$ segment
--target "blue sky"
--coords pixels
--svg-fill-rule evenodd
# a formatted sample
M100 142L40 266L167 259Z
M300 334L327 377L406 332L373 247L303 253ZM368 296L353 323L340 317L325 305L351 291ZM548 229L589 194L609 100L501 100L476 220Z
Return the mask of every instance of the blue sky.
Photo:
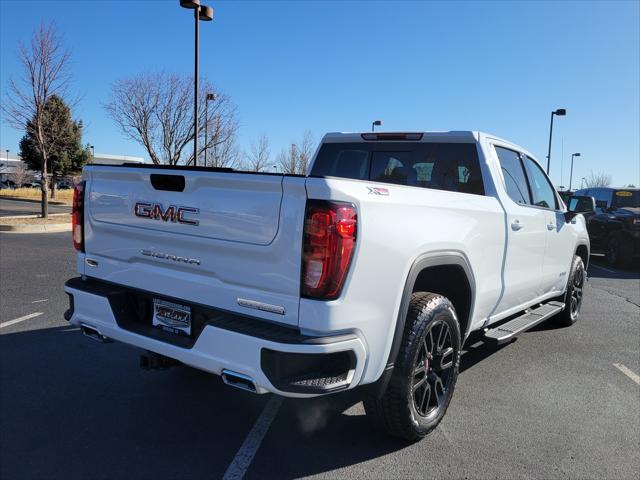
M209 1L216 10L214 23L201 24L201 72L232 98L241 117L240 146L246 146L263 132L271 138L273 158L281 148L300 138L308 128L318 141L326 131L366 131L374 119L384 120L383 130L484 130L523 145L545 163L550 110L564 106L569 114L555 121L551 176L557 185L561 180L562 143L565 147L561 184L568 185L570 153L582 152L574 167L574 184L592 170L611 173L614 184L640 183L640 1L578 2L343 2ZM122 136L101 106L109 97L110 84L120 77L146 71L193 72L192 16L175 1L28 1L0 0L0 88L3 99L9 76L17 73L16 48L19 40L28 41L34 27L41 21L55 21L73 55L74 90L82 98L74 114L86 123L85 140L95 145L96 152L145 156L143 148ZM21 134L2 123L0 147L15 152Z

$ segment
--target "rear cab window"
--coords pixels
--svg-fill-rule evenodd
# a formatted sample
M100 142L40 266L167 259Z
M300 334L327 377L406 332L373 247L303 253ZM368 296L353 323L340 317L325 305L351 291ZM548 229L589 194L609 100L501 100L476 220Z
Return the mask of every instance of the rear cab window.
M321 147L311 172L311 177L335 177L371 181L408 186L443 190L480 195L484 195L484 186L476 144L472 143L420 142L372 142L370 143L326 143Z

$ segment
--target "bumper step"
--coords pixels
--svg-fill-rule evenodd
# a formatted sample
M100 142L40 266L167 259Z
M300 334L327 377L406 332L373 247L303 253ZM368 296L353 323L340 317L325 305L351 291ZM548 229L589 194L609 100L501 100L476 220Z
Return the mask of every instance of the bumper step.
M564 309L564 303L556 301L550 301L535 308L527 310L525 313L509 321L494 328L486 330L484 336L487 341L502 344L511 340L519 335L560 312Z

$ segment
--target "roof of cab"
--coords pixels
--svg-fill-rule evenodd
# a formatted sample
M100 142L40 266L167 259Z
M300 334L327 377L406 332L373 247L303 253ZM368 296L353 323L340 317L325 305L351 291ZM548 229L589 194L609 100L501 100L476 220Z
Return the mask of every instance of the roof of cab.
M479 131L417 131L395 132L382 131L380 132L328 132L323 138L321 143L340 143L374 141L364 139L362 135L375 133L384 135L412 134L422 134L421 140L409 140L407 141L428 142L438 141L449 142L479 142L485 139L490 141L502 143L503 145L516 150L532 158L542 166L537 160L535 156L526 149L515 143L495 135ZM405 141L403 140L389 139L388 141ZM381 142L387 139L381 138Z
M395 132L383 131L381 132L373 132L384 135L395 134L423 134L421 141L425 141L443 138L453 140L478 141L480 132L470 131L417 131ZM323 138L323 142L327 143L358 142L363 141L362 135L367 134L371 134L372 132L328 132Z

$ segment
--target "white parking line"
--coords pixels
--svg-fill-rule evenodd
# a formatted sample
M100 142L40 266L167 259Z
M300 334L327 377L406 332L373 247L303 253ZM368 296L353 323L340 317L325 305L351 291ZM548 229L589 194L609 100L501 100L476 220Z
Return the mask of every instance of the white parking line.
M636 383L640 385L640 377L627 367L623 364L615 363L613 365L628 377Z
M9 326L37 317L44 314L42 313L44 312L37 312L30 314L11 320L6 322L0 323L0 328L8 327Z
M283 398L274 394L268 402L235 456L232 462L227 469L222 480L241 480L245 475L271 424L277 414L282 402Z
M48 299L39 299L41 300L36 300L31 302L32 304L36 303L40 303L48 301Z

